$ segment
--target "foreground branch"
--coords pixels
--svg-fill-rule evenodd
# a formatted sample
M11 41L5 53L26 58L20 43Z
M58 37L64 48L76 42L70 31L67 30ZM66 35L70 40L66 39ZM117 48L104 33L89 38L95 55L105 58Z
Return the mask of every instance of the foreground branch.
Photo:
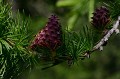
M110 29L107 33L97 44L97 45L94 46L92 50L85 53L84 55L85 57L89 57L90 55L90 54L99 49L101 52L103 50L103 46L108 40L111 35L115 32L117 35L119 33L119 29L118 28L120 21L120 16L119 16L117 21L113 24L112 29Z
M92 53L97 50L98 50L102 51L103 49L103 45L107 42L111 35L115 32L117 35L119 33L119 29L118 28L120 20L120 16L119 16L117 21L113 24L112 29L110 29L102 39L94 46L92 50L85 52L82 56L78 56L81 58L79 59L85 59L83 58L88 57L89 58L91 53ZM51 67L55 66L56 65L62 63L60 62L56 63L53 63L53 65L43 68L42 67L43 70L48 68ZM66 56L68 57L63 57L62 59L68 60L69 61L67 62L72 61L72 57ZM57 58L60 59L61 59L61 58ZM57 61L59 60L54 60ZM62 62L63 62L63 61L62 60Z

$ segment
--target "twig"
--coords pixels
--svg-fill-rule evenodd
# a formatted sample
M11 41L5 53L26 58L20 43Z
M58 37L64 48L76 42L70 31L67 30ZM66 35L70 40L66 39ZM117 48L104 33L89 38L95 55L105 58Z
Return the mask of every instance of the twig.
M89 57L90 55L90 54L99 49L101 52L103 49L103 44L108 41L109 37L115 32L117 35L119 33L119 29L118 28L120 21L120 16L118 16L118 20L113 24L112 29L110 29L107 33L97 44L98 45L95 45L91 51L85 53L84 55L85 57Z

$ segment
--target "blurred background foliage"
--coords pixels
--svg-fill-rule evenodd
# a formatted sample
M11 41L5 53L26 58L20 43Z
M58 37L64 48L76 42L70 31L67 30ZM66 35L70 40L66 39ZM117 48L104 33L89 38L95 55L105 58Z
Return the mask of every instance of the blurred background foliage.
M59 16L61 24L63 28L68 28L69 30L80 31L82 26L87 25L88 25L91 19L90 17L92 17L92 14L95 8L100 6L103 5L103 1L104 2L108 3L109 1L114 2L117 0L12 0L13 2L13 10L14 14L18 9L22 16L24 16L27 20L30 16L30 20L29 20L31 23L29 27L29 33L31 33L31 31L34 35L39 32L38 31L44 27L47 21L48 17L52 14L56 14ZM24 75L22 79L64 79L120 79L120 47L120 35L115 35L117 36L113 36L109 41L108 44L104 49L102 52L98 52L98 51L92 54L91 58L89 59L82 60L70 66L70 67L64 63L61 64L43 71L39 68L40 64L36 69L32 70L32 71L28 76ZM5 0L6 2L10 2L10 1L11 0Z

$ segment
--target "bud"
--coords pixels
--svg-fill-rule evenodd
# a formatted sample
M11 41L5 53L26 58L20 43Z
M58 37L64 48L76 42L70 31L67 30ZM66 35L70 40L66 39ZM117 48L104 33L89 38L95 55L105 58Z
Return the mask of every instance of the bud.
M46 47L53 51L57 49L57 46L58 48L61 44L61 27L58 21L58 20L57 16L53 15L50 16L52 17L50 17L48 22L44 28L37 34L33 42L32 41L31 49L35 50L34 49L37 47L35 46L41 46L39 47L43 46L41 47Z
M110 18L109 11L106 7L102 6L102 7L96 9L94 13L93 14L91 25L92 24L96 29L101 30L99 29L104 30L106 25L110 22Z

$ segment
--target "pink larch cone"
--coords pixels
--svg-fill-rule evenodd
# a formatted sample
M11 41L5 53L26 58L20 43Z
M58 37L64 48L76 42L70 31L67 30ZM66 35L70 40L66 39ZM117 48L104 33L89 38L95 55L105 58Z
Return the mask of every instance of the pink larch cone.
M52 17L50 17L48 22L45 27L45 28L42 29L36 36L33 42L32 41L31 49L33 49L34 50L36 46L39 46L46 47L53 51L57 49L61 44L61 27L58 21L58 20L57 16L53 15L50 16Z

